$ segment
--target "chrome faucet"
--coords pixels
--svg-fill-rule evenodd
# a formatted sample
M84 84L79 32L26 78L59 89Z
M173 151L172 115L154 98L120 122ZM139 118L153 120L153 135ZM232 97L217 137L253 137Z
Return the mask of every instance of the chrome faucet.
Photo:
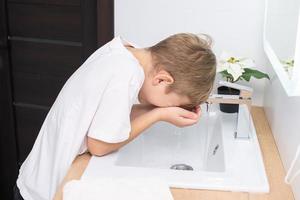
M220 81L219 84L221 86L225 86L239 90L240 90L240 94L238 95L229 95L211 94L206 103L209 104L215 103L230 104L246 104L248 108L248 112L244 109L239 109L238 114L238 116L236 126L236 130L234 136L239 139L249 139L250 137L250 132L249 127L246 123L250 123L250 118L249 114L251 110L252 98L253 89L252 88L233 83L222 81Z

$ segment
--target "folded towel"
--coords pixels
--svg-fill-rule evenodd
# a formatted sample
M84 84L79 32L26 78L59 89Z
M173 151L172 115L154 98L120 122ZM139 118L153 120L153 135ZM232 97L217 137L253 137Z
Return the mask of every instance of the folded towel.
M73 180L69 182L64 186L63 195L63 200L173 200L171 193L167 184L162 180L158 178L137 178L133 179L119 178L102 178L100 179L93 179Z

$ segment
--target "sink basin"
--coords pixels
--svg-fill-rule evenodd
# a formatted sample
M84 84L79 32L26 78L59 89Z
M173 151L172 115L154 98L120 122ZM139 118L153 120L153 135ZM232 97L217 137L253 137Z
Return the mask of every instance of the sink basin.
M220 120L216 116L209 119L213 122L207 122L207 117L203 117L195 126L184 128L178 128L170 124L163 122L159 122L155 124L151 128L147 130L129 145L120 150L115 163L116 166L125 166L138 167L162 169L170 169L173 165L182 164L192 167L194 171L200 171L204 170L213 171L224 171L224 158L221 130ZM205 123L214 123L215 125L212 135L211 142L208 146L213 147L207 150L207 132L208 126L205 126ZM208 160L211 163L206 163L206 153L213 154L214 148L216 149L213 156Z
M164 122L159 122L155 124L130 143L114 153L101 157L92 157L81 179L92 179L106 177L126 177L130 178L151 177L157 177L166 181L170 187L197 189L206 189L253 192L269 192L269 187L255 130L250 116L246 106L240 106L240 109L244 109L242 113L246 113L244 118L241 118L246 127L244 130L249 130L250 139L237 139L233 136L236 129L237 114L231 114L221 113L216 106L212 106L209 112L205 112L206 108L202 107L203 113L198 123L192 126L180 128Z

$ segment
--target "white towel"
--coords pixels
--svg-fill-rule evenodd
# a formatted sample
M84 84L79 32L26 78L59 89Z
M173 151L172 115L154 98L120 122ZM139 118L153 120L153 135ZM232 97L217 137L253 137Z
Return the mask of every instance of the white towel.
M63 200L173 200L171 193L167 184L163 180L155 178L137 178L133 179L119 178L102 178L100 179L93 179L73 180L69 182L64 186L63 195Z

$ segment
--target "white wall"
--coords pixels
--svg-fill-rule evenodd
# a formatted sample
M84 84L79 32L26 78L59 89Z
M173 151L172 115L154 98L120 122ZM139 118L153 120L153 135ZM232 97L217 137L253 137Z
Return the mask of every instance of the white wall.
M233 0L221 1L217 0L127 0L115 0L115 35L121 35L126 39L142 46L149 46L172 34L180 32L206 33L212 36L215 42L214 49L218 56L223 51L229 51L239 55L253 58L256 62L260 70L266 71L267 64L262 45L262 34L264 11L264 1L258 0L247 1ZM259 105L263 104L264 87L265 80L250 82L255 91L254 96L254 104Z
M300 1L298 0L268 0L268 7L266 29L266 37L273 49L277 56L281 59L285 60L289 58L294 58L295 50L295 46L297 30L297 26L299 13Z
M295 156L299 144L300 146L300 97L288 97L282 85L282 83L272 68L268 68L269 73L272 77L271 81L266 84L265 91L265 110L268 118L269 124L271 128L283 163L286 171L288 171ZM281 0L269 0L266 33L266 38L270 44L279 59L294 58L294 49L296 42L297 25L299 9L300 4L299 0L291 0L287 1ZM300 178L298 176L292 184L294 195L296 200L300 200ZM300 170L300 159L299 157L294 169L293 174L298 170ZM295 55L295 60L300 60L300 55ZM286 27L282 30L282 25Z
M286 171L288 170L295 155L298 145L300 145L300 97L288 97L285 92L278 78L274 73L273 69L269 68L269 72L273 78L266 86L265 101L265 109L269 123L271 128L283 163ZM297 177L293 183L292 186L294 194L296 200L300 200L300 176ZM297 166L299 171L299 163Z

